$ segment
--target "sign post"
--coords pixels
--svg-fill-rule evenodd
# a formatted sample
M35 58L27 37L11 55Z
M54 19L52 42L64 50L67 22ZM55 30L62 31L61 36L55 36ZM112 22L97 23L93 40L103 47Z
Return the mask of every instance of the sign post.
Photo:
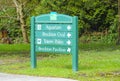
M46 14L34 17L35 16L31 17L31 66L32 68L36 68L36 61L37 63L36 58L36 52L44 52L53 53L57 53L72 54L72 63L73 71L77 71L78 69L78 18L76 16L72 17L67 15L62 14L58 14L55 12L53 12L49 14Z
M32 68L36 68L36 58L35 45L35 25L34 20L35 22L35 18L34 15L31 19L31 66Z
M73 25L74 31L73 31L75 35L74 34L75 38L74 39L76 40L73 40L73 44L74 42L73 47L72 60L72 65L73 71L77 71L78 69L78 27L77 29L78 23L78 19L77 21L78 18L77 17L73 17Z

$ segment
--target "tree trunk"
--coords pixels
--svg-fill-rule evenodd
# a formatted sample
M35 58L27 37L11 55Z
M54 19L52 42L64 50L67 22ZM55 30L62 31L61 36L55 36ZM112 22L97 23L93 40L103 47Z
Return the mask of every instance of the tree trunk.
M13 0L14 3L16 7L17 17L17 19L19 19L21 27L23 39L24 43L29 43L29 42L26 29L26 25L24 17L23 6L22 2L21 2L18 0Z
M21 26L22 33L24 42L27 43L29 42L26 29L26 26L23 13L23 9L22 5L20 5L19 14Z

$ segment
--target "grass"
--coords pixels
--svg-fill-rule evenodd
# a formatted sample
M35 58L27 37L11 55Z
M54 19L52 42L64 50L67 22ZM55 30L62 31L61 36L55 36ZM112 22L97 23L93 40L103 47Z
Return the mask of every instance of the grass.
M9 44L11 45L7 44L0 44L0 52L12 52L25 51L29 51L30 49L30 45L28 44Z
M38 54L37 57L37 65L38 65L36 69L31 69L30 66L30 57L28 53L22 54L20 52L16 54L14 53L7 54L7 53L3 55L4 54L0 54L0 61L4 61L0 64L0 72L10 73L19 74L31 75L38 76L61 77L75 79L82 81L119 81L120 79L120 46L117 46L113 44L80 44L79 47L79 71L77 72L73 72L72 69L72 63L71 55L65 55L61 54L57 55L51 54ZM15 48L15 50L20 51L28 51L29 49L29 45L14 45L14 47L20 46L18 47L20 48ZM7 52L5 50L9 51L7 50L9 49L6 49L13 45L11 45L6 48L6 44L5 46L3 45L1 49L4 49L3 52ZM14 51L14 49L13 47L10 51Z

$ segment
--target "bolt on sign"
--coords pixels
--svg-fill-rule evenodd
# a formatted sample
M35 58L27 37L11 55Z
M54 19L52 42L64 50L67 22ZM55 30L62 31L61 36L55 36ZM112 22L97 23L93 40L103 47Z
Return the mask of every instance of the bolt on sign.
M50 14L46 14L34 17L35 16L31 17L31 66L32 68L36 68L37 64L36 57L36 52L44 52L53 53L68 54L72 54L72 65L73 71L77 71L78 69L78 19L75 15L74 17L62 14L59 14L55 12L51 12Z

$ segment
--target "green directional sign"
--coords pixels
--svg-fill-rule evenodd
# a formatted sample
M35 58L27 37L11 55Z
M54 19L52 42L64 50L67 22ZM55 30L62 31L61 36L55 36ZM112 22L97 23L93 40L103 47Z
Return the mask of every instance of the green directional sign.
M55 12L49 14L45 14L38 16L34 17L34 15L31 19L31 64L32 68L35 68L36 66L36 52L44 52L53 53L68 54L72 54L72 63L73 71L77 71L78 69L78 23L77 23L78 21L76 16L74 16L74 17L62 14L58 14Z

